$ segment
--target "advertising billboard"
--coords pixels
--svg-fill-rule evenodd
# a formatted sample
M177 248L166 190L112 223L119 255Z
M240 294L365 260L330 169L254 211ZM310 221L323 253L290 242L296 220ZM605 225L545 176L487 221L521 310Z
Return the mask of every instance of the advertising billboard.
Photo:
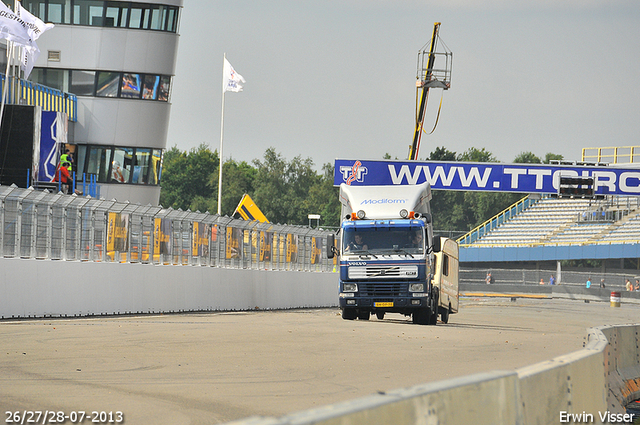
M368 160L357 160L335 159L334 185L338 186L342 183L361 186L370 185L413 185L429 182L433 190L488 191L550 194L558 192L560 177L594 177L595 195L640 195L640 168L630 164L620 166L521 164L454 162Z

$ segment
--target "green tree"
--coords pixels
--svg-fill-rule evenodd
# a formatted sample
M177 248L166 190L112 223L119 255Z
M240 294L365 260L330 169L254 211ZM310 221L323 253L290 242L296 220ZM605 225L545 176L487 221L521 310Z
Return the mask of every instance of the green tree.
M334 165L327 163L322 166L323 174L310 189L308 196L304 203L304 208L311 213L317 213L321 215L321 224L328 227L339 227L341 219L340 217L341 205L339 201L339 188L333 187L334 169Z
M520 195L510 193L463 191L433 190L432 213L435 230L468 231L487 220L516 201ZM429 155L431 160L452 160L484 163L489 162L493 163L498 162L495 156L485 149L470 148L459 156L443 147L437 149Z
M517 201L522 196L518 194L502 192L481 192L469 191L464 193L464 213L463 220L466 226L466 230L470 230L488 220ZM492 153L484 149L470 148L458 157L460 161L483 162L494 163L498 161ZM524 160L535 160L535 155L526 153L527 154L520 154L517 159Z
M434 161L457 161L457 153L450 151L444 147L437 147L434 151L429 154L429 160Z
M320 178L313 169L313 162L310 158L302 159L299 155L289 162L272 147L265 152L263 161L257 160L252 161L257 169L254 181L254 200L260 209L271 222L285 224L296 224L301 225L308 224L308 213L319 213L311 209L311 204L305 202L311 189Z
M205 200L217 196L217 187L210 184L212 174L217 176L219 158L217 152L213 152L204 143L188 152L182 152L175 146L164 153L161 185L160 204L165 207L180 208L184 210L191 208L193 202L197 199L198 207Z
M231 159L223 163L222 200L222 206L221 211L222 215L227 215L231 216L234 212L243 195L248 194L253 197L253 186L257 172L256 168L245 162L237 162ZM217 212L217 197L214 204ZM214 184L218 184L217 176ZM261 210L263 209L258 205Z
M445 190L433 190L432 194L431 209L434 227L437 230L444 230L448 231L466 229L464 201L464 192ZM437 147L434 151L429 154L429 161L457 161L458 155L454 152L450 151L444 147Z
M531 152L522 152L514 159L513 163L531 163L538 164L542 163L541 159L535 155Z
M550 152L545 155L544 163L549 165L550 161L555 160L561 161L564 159L563 155L558 154L554 154Z
M484 148L480 149L474 148L469 148L468 150L458 156L457 161L476 162L493 163L498 162L495 156Z

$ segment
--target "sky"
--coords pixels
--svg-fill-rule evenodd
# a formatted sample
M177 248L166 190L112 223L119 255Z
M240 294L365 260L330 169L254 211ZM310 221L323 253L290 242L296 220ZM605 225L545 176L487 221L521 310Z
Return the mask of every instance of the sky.
M187 152L203 143L219 151L222 107L222 68L224 55L246 82L241 93L225 93L223 158L250 162L263 159L265 151L271 147L288 160L298 156L312 159L317 169L337 158L358 159L407 158L415 128L417 52L430 41L435 22L441 22L440 39L453 54L450 90L431 89L424 128L433 127L441 98L442 106L436 132L423 135L418 159L425 159L438 146L460 154L470 148L485 149L501 162L509 163L522 152L532 152L543 159L546 153L559 154L572 161L580 161L583 147L640 146L640 3L636 0L451 0L436 2L429 0L291 0L255 1L184 0L179 31L180 38L171 98L172 105L167 145Z

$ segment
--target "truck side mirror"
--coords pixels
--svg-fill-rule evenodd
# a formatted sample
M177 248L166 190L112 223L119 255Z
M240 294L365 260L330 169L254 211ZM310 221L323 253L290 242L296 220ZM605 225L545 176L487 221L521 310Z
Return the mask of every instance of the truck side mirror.
M326 254L328 259L332 259L334 257L335 243L335 235L330 233L327 237L327 249Z
M441 237L439 236L434 236L433 239L432 251L435 252L440 252L441 250Z

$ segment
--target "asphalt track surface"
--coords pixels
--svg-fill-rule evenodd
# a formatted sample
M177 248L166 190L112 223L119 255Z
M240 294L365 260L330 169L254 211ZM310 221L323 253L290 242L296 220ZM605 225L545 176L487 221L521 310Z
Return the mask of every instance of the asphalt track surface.
M388 315L385 320L347 321L341 319L339 309L328 309L87 318L2 321L0 325L0 407L4 423L9 423L7 411L62 411L68 415L72 412L123 412L125 424L204 424L219 423L256 415L276 416L365 396L373 393L490 370L511 370L581 349L589 327L640 322L640 306L628 304L615 309L608 303L561 300L505 299L470 298L462 301L460 314L451 316L449 325L421 326L400 315Z

